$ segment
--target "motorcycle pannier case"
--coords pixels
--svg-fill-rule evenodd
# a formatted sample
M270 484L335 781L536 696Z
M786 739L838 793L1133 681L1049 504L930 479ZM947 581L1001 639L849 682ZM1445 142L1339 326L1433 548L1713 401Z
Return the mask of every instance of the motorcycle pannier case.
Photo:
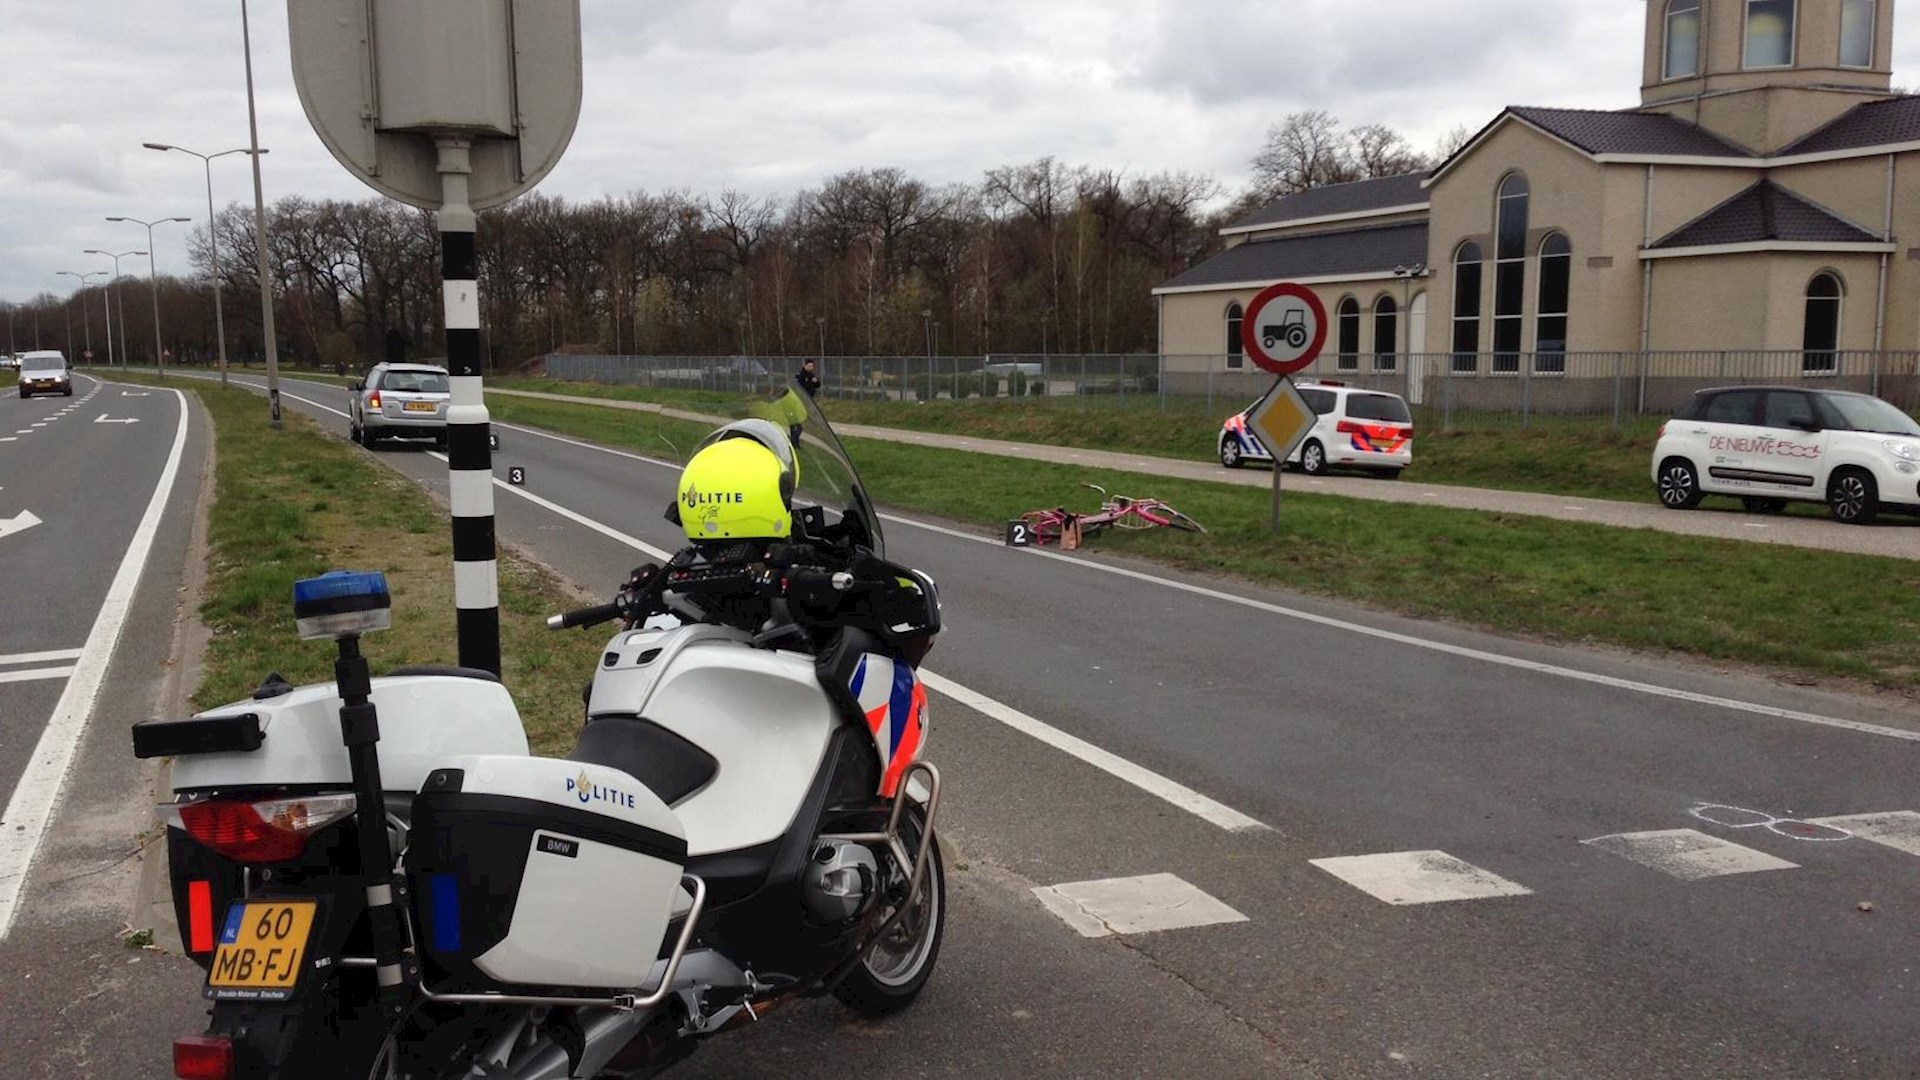
M467 756L432 772L415 798L406 860L419 947L432 967L459 985L631 989L641 988L660 954L687 856L686 836L671 810L637 780L615 768L562 760L512 756Z

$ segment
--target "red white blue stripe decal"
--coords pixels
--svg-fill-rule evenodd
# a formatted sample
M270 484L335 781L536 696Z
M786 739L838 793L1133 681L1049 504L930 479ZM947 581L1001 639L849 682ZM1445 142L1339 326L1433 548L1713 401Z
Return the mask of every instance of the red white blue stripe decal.
M875 741L876 750L883 772L880 794L890 797L895 794L906 769L917 759L925 735L926 691L917 674L911 666L874 654L867 654L860 662L850 683L850 689L863 713Z

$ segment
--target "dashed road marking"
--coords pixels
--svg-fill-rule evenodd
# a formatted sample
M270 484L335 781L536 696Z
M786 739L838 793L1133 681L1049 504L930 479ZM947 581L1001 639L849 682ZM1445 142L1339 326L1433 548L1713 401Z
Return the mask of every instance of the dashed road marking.
M1250 921L1245 915L1175 875L1162 873L1136 877L1085 881L1032 888L1032 892L1041 903L1080 934L1090 938L1156 932Z
M56 667L0 672L0 684L66 678L70 677L75 670L73 666Z
M1676 829L1617 834L1585 840L1581 843L1621 857L1684 881L1694 881L1735 874L1797 869L1799 864L1692 829Z
M1920 855L1920 813L1912 811L1893 811L1808 819L1811 823L1850 832L1854 837L1895 849L1911 855Z
M1396 906L1529 895L1533 890L1436 849L1326 858L1310 860L1310 864L1382 901Z
M46 663L78 659L83 654L81 649L69 649L0 655L0 666L12 666L35 663Z

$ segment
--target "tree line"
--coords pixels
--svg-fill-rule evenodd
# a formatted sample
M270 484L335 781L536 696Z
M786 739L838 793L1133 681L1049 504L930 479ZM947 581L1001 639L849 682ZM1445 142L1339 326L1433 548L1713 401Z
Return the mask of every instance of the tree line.
M490 366L503 369L551 351L708 355L875 355L1138 352L1154 349L1158 330L1150 289L1220 250L1219 229L1272 199L1315 186L1425 169L1432 161L1379 124L1344 131L1330 113L1306 111L1274 124L1253 161L1254 183L1231 197L1217 178L1179 170L1143 174L1069 165L1050 157L988 170L975 182L935 186L895 168L851 169L790 197L638 192L584 202L536 193L481 215L477 234L483 338ZM441 354L438 237L431 214L385 200L315 200L290 195L268 209L269 260L282 358L301 363L355 367L384 358L428 359ZM263 352L251 209L235 203L189 240L193 277L159 279L157 297L164 345L179 361L209 360L216 346L210 280L221 280L230 355L257 359ZM132 358L152 361L152 314L146 282L121 281ZM16 344L22 318L38 318L42 344L63 348L62 297L45 294L7 311ZM84 328L104 361L102 287L94 286L71 299L77 344Z

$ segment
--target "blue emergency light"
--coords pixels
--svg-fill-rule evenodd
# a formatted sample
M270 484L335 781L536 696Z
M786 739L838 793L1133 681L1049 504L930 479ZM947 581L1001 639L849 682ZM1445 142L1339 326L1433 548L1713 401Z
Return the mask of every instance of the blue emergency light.
M293 590L294 612L299 636L304 640L328 638L337 639L389 628L391 624L391 598L386 578L382 572L333 571L321 576L296 582Z

